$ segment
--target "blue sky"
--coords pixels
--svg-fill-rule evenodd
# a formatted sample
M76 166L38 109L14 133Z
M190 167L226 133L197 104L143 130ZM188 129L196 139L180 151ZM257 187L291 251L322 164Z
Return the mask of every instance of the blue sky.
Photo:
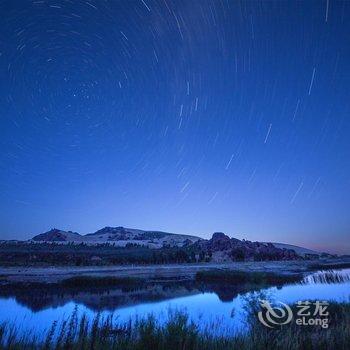
M232 236L254 240L286 242L334 252L350 252L349 236L350 178L350 88L350 4L346 2L320 1L299 2L175 1L58 1L1 1L0 10L4 15L0 24L0 105L1 109L0 154L0 239L27 238L53 227L87 233L108 225L162 230L208 237L215 231L222 231Z

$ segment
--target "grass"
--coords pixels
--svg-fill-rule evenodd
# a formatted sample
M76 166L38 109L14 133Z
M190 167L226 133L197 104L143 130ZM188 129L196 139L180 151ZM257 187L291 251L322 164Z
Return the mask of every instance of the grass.
M327 330L320 327L300 327L293 323L274 330L266 328L259 323L253 311L255 306L248 307L248 321L249 327L247 333L229 334L220 336L214 335L208 330L200 331L197 325L191 321L186 313L180 312L171 313L165 323L161 324L152 316L118 325L114 323L112 317L102 319L98 314L94 320L90 321L84 315L79 319L76 310L69 319L61 324L53 323L45 338L41 340L29 335L20 336L14 327L4 324L0 326L0 349L73 349L97 349L148 350L207 350L212 349L221 350L238 349L242 350L277 349L289 350L305 349L344 350L349 348L350 340L350 304L331 303L329 307L330 319L330 325Z
M322 263L311 264L309 267L310 270L330 270L343 269L350 268L350 262L343 262L341 263L326 263L322 264Z
M339 283L349 282L350 280L350 275L348 274L343 274L336 271L338 270L332 270L330 271L326 270L324 271L320 271L318 272L305 277L302 282L307 284L312 283L330 284Z
M250 272L227 270L218 270L199 271L196 275L196 280L202 282L215 282L235 284L249 283L256 284L279 284L297 282L301 280L301 276L297 275L286 275L288 274L281 275L269 272Z

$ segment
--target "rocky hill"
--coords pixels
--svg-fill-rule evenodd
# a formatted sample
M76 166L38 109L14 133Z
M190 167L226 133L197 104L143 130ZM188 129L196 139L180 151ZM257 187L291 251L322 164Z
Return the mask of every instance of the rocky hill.
M84 237L78 233L70 231L65 231L57 229L51 229L51 230L41 234L39 234L32 238L33 241L57 242L80 242L84 241Z
M253 242L246 240L240 240L235 238L231 238L223 233L221 232L215 232L210 240L202 240L195 243L194 246L197 246L200 251L206 256L206 260L217 262L232 261L249 261L278 260L293 260L302 258L294 251L296 250L275 247L272 243Z
M196 236L176 234L159 231L148 231L136 229L132 229L121 227L105 227L95 232L84 235L75 232L56 229L51 229L50 231L37 235L31 239L32 241L41 242L46 242L67 243L71 242L76 243L96 244L109 243L121 247L128 245L132 245L146 246L150 248L175 247L182 247L196 242L202 239Z
M118 247L141 246L156 249L172 247L183 248L188 248L188 253L197 256L196 261L213 261L213 262L261 260L290 260L304 258L308 258L309 253L314 251L303 248L279 243L257 242L253 242L230 237L221 232L214 233L211 239L207 240L194 236L170 233L159 231L151 231L119 227L105 227L95 232L83 235L76 232L53 229L47 232L37 235L30 240L32 242L52 242L64 244L71 243L92 245L107 244ZM311 254L314 258L319 256Z

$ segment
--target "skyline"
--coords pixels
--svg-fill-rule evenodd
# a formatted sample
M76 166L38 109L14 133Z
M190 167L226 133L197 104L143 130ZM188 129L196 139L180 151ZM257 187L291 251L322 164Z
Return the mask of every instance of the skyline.
M97 235L102 230L106 229L110 229L121 228L127 230L137 230L147 232L160 232L169 234L182 235L192 237L197 237L201 239L208 240L212 239L215 233L222 233L230 238L237 238L242 241L246 241L253 242L241 235L234 235L216 231L206 235L200 234L190 234L182 232L168 232L155 229L148 229L135 227L113 226L105 226L99 227L96 231L90 232L79 232L75 230L66 230L55 227L56 228L51 228L45 232L41 232L29 237L28 241L37 240L35 236L52 233L52 231L59 231L65 233L73 233L77 234L81 237L93 235ZM280 242L264 241L262 237L259 243L272 243L285 244L289 245L308 249L312 251L313 250L317 253L327 253L331 254L342 255L341 251L333 251L331 247L325 250L321 247L317 247L313 249L306 246L302 246L302 247L292 243ZM113 239L109 241L109 244L114 245L114 241ZM107 241L101 241L97 244L108 243ZM77 240L77 243L80 244L81 240ZM70 238L68 238L68 242L71 242ZM293 249L291 246L290 248L284 247L288 249ZM54 242L49 239L48 242ZM47 239L41 239L44 241ZM83 242L87 243L89 242L84 241Z
M104 226L117 226L195 235L208 239L216 230L241 239L287 243L335 253L350 253L350 122L349 118L350 106L350 4L345 1L306 2L170 1L11 1L5 0L0 3L0 11L5 14L0 24L0 104L1 110L0 153L0 239L28 239L53 227L85 233L93 232Z

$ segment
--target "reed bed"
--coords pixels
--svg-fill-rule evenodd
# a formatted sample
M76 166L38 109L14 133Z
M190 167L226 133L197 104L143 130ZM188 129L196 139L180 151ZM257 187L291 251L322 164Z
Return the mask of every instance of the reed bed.
M300 327L292 323L277 329L269 329L263 326L258 322L254 312L256 303L248 306L247 331L243 333L219 335L212 334L209 328L204 331L195 324L185 312L172 312L166 321L161 324L151 315L145 318L122 324L116 324L114 316L102 318L98 314L93 320L89 320L85 315L78 317L78 311L73 312L69 319L59 324L55 321L43 339L29 335L20 335L17 329L13 325L5 324L0 325L0 349L73 349L82 350L87 349L154 350L227 350L238 349L242 350L277 349L327 349L348 350L350 343L350 305L346 303L331 303L329 307L330 317L330 325L328 329L317 327Z

